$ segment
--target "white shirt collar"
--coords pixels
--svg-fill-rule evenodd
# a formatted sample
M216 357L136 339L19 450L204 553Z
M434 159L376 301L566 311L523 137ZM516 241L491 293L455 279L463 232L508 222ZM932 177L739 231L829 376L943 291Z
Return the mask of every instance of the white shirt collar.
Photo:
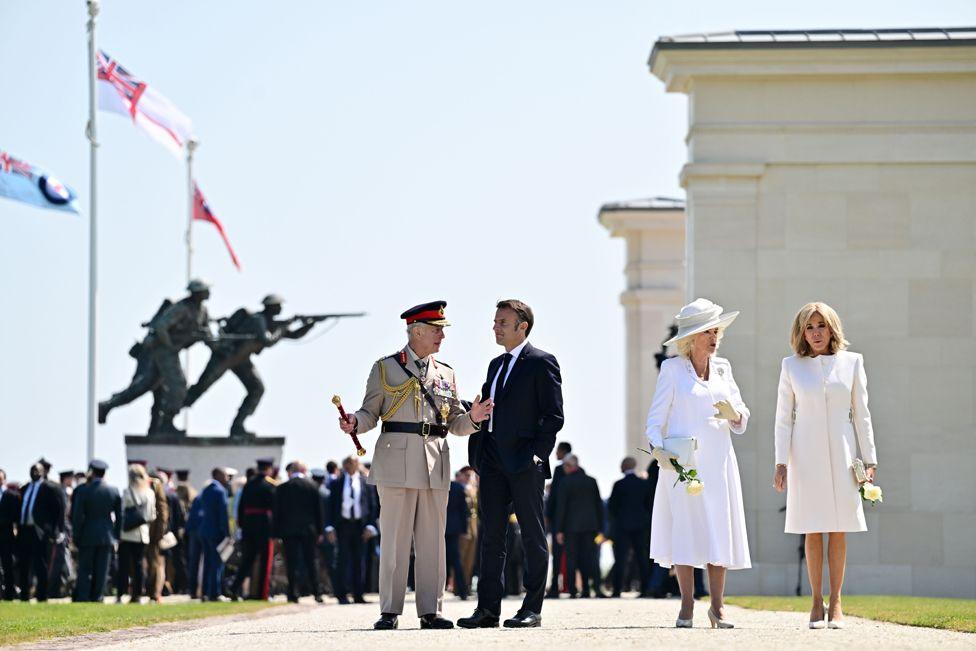
M425 364L429 363L432 357L432 353L427 356L422 358L418 355L415 352L408 343L407 347L408 354L413 361L421 361L425 363Z
M294 472L289 475L289 478L305 478L306 474L299 472Z
M518 359L523 349L528 343L528 338L520 344L508 352L513 356L513 362Z
M632 469L624 472L624 476L630 475L634 475L635 473L636 472Z

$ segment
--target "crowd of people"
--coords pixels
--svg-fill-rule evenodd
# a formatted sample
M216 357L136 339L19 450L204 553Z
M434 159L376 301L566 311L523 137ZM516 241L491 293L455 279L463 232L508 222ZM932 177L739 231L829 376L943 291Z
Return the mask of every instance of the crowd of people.
M366 482L370 465L351 457L310 470L299 460L287 465L283 482L271 459L260 459L240 477L233 468L214 468L210 481L199 492L192 486L188 471L150 468L137 459L129 463L127 485L119 489L103 482L108 465L95 459L85 473L62 471L57 481L50 479L52 464L43 458L30 467L26 482L11 481L0 469L0 599L40 600L69 597L74 601L160 602L164 595L182 594L205 601L271 597L283 591L292 602L307 594L321 602L329 594L341 604L366 602L365 595L378 591L379 505L376 488ZM649 561L650 518L657 468L653 461L646 475L637 473L634 457L622 461L622 475L606 501L601 498L596 480L585 473L567 441L557 447L553 480L546 488L546 519L552 538L553 563L548 597L608 597L633 589L643 596L664 597L677 592L667 571ZM448 588L461 600L468 599L478 576L478 475L467 465L456 472L450 486L445 533ZM505 593L514 595L523 592L520 530L513 516L508 524ZM599 552L604 542L613 546L615 564L606 577L600 572Z

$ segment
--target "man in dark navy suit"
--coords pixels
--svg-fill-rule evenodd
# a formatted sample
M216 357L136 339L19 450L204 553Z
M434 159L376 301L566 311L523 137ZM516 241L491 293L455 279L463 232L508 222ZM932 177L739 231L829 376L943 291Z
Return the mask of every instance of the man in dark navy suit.
M229 534L228 500L226 487L227 473L221 468L213 468L212 473L212 480L199 495L199 526L197 533L203 558L203 584L201 592L201 600L218 601L224 600L221 587L224 562L218 551L218 547Z
M367 603L364 597L367 542L377 535L376 521L378 517L379 506L378 495L375 486L367 484L367 477L360 471L358 458L350 456L342 461L343 472L329 482L328 487L329 495L325 517L325 531L330 542L337 546L335 568L332 574L334 593L340 604L348 604L350 589L355 603Z
M78 549L78 573L74 601L89 602L100 602L103 598L111 553L121 534L122 502L119 490L104 483L103 479L108 466L104 461L93 459L89 465L90 478L74 491L71 512L74 541Z
M46 479L51 465L42 459L30 469L31 482L23 489L18 534L20 574L20 600L29 601L32 575L36 578L36 597L39 602L47 601L50 567L54 545L64 537L67 504L65 494L58 483Z
M497 343L507 351L490 363L482 394L490 397L492 408L487 424L469 440L470 463L480 476L479 508L483 528L477 608L472 616L458 621L458 625L465 628L497 627L504 588L505 541L509 515L513 509L521 530L524 553L524 585L526 592L521 609L503 625L513 628L540 626L549 554L544 525L544 483L551 475L549 457L564 421L560 369L555 356L531 346L527 339L534 324L534 316L529 306L519 300L505 300L497 303L493 329Z
M298 460L289 464L289 479L275 489L273 515L273 529L276 536L282 540L288 581L288 602L297 603L299 599L300 567L304 569L307 580L316 602L323 603L318 574L318 566L315 548L324 538L324 510L317 486L307 475L307 466Z
M611 523L611 535L614 553L613 596L619 597L624 587L624 578L630 565L629 558L631 551L639 569L641 597L650 596L648 590L650 575L649 548L651 515L653 488L648 480L635 474L636 460L632 457L626 457L621 463L621 471L625 475L614 484L607 505Z

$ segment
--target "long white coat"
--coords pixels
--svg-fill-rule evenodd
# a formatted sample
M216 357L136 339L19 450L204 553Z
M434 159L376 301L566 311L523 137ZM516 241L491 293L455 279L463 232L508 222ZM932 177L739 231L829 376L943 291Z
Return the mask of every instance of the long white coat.
M815 357L789 356L782 361L775 424L775 463L787 465L787 488L786 533L857 532L867 530L861 500L852 468L859 443L862 461L871 465L877 462L862 355L847 351L839 351L835 354Z
M651 533L650 555L660 566L685 565L700 567L711 564L731 569L751 568L738 465L729 433L744 434L750 412L743 402L727 359L711 357L708 382L698 377L690 360L675 356L662 364L647 422L646 434L652 447L660 447L667 436L698 438L697 469L705 490L698 496L687 495L684 484L675 484L677 473L671 468L661 468L654 500ZM713 403L728 399L742 417L739 427L732 431L729 421L713 417L716 411Z

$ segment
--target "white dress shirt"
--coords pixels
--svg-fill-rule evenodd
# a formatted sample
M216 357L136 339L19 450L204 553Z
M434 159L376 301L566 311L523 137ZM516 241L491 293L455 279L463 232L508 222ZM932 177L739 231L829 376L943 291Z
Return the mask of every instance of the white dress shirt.
M350 519L357 520L362 518L362 511L360 499L362 487L359 472L352 475L345 474L342 497L342 508L341 510L343 519Z
M528 342L527 339L507 353L513 356L509 363L507 371L502 385L506 384L517 361L523 349ZM490 398L494 401L496 394L496 389L502 366L499 366L499 370L492 381L490 389ZM488 431L493 432L493 414L489 421Z

